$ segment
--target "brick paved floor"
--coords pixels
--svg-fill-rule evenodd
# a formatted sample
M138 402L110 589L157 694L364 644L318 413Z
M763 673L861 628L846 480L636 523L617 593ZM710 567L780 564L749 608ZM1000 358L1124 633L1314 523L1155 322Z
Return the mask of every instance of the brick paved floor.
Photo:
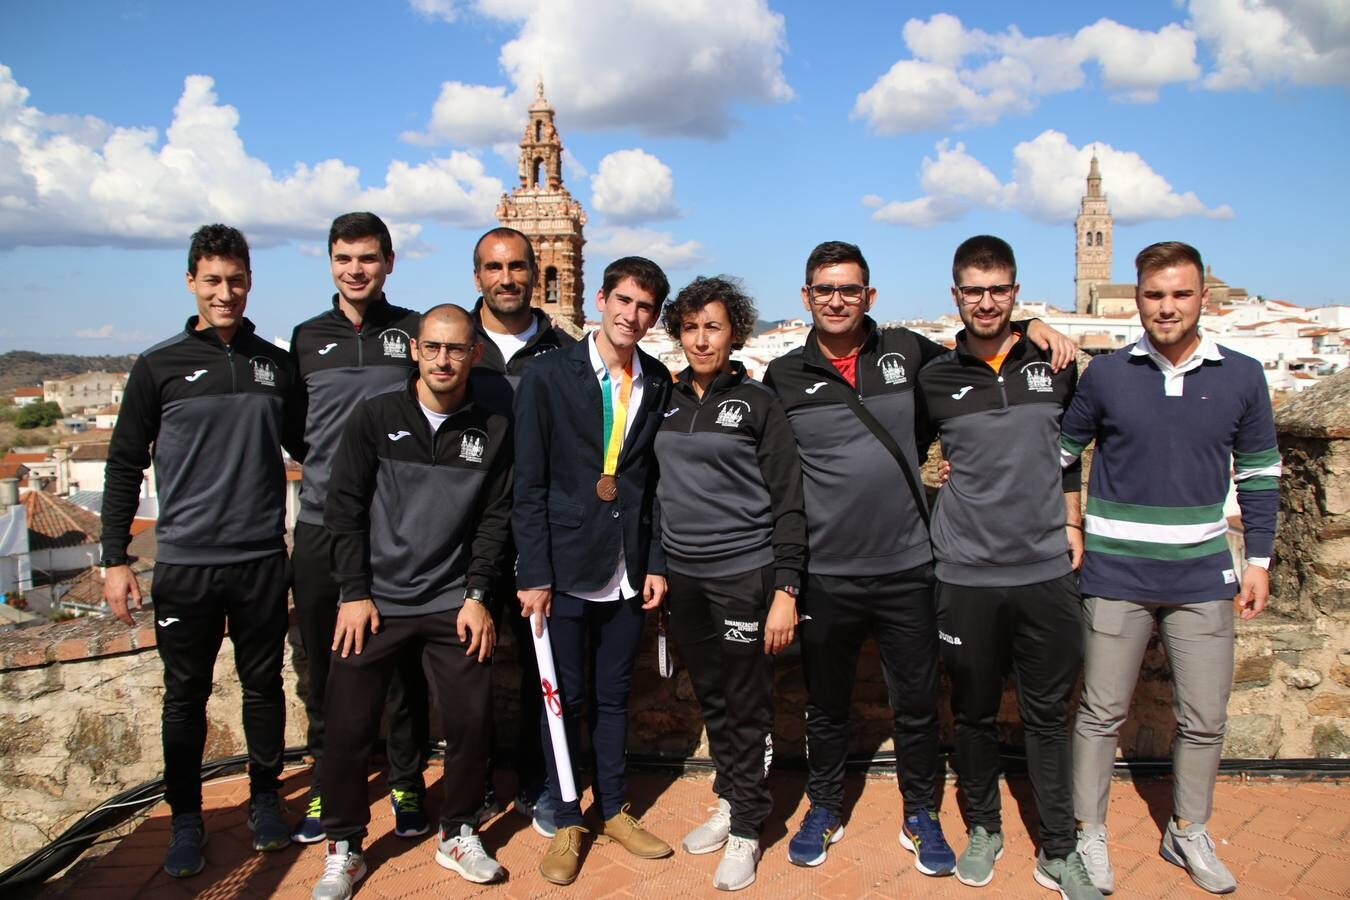
M921 876L897 841L899 797L891 776L849 777L846 835L819 869L800 869L787 862L788 829L805 814L802 774L789 772L775 778L775 807L763 839L766 850L755 885L740 894L747 898L861 898L905 896L944 898L1052 898L1032 878L1034 848L1028 834L1030 787L1018 778L1003 790L1006 848L992 884L977 891L950 879ZM435 836L407 841L392 835L392 818L382 780L371 777L372 822L366 849L371 872L356 892L360 900L474 896L583 898L724 896L710 887L719 854L694 857L677 850L675 857L651 862L630 856L615 844L589 848L577 883L567 888L552 886L536 873L546 843L514 812L497 816L484 828L484 843L511 874L506 884L474 886L434 864ZM1221 856L1238 877L1241 897L1350 898L1350 785L1310 782L1224 780L1218 787L1211 829ZM121 900L125 898L306 898L322 867L322 844L263 855L252 852L245 817L247 781L237 777L206 786L207 868L200 876L178 882L159 870L168 835L168 810L161 805L110 853L72 876L75 883L56 885L61 897L73 900ZM1120 781L1113 787L1109 821L1118 897L1205 897L1181 871L1158 858L1158 837L1168 809L1168 781ZM642 774L629 780L634 809L649 829L673 845L704 816L712 797L709 777ZM944 828L958 852L964 843L960 814L949 783L941 814ZM308 783L307 769L288 771L283 792L291 809L299 812ZM432 768L431 808L434 815L438 772ZM498 782L502 797L512 796L508 777Z

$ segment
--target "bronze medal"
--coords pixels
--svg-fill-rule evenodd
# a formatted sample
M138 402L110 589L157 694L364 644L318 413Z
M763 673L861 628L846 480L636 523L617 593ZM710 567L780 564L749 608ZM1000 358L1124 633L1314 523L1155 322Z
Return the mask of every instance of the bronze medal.
M607 474L603 474L596 484L596 494L603 502L611 502L615 500L617 496L617 483L614 475Z

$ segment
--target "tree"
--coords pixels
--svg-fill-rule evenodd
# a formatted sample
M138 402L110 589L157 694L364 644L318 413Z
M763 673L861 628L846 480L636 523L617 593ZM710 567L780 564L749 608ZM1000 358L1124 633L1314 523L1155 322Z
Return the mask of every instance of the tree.
M62 417L62 411L57 403L48 401L40 401L23 406L19 410L15 418L15 423L18 428L26 430L52 425Z

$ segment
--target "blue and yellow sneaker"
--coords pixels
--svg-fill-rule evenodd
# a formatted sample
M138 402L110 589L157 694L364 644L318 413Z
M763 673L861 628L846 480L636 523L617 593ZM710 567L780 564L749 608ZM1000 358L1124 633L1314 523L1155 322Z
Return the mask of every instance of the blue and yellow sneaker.
M789 843L789 860L793 865L812 867L820 865L825 860L829 846L843 838L844 828L841 820L837 815L822 807L811 806L800 827Z
M292 840L298 843L305 844L317 843L324 840L326 835L321 822L322 808L321 797L316 791L309 796L304 816L298 822L292 834Z
M427 834L431 829L424 808L422 791L391 788L390 799L395 816L395 834L400 837L417 837Z
M928 808L922 808L915 814L905 818L899 838L901 845L915 854L915 867L923 874L933 876L945 876L953 874L956 864L955 853L946 842L937 814Z

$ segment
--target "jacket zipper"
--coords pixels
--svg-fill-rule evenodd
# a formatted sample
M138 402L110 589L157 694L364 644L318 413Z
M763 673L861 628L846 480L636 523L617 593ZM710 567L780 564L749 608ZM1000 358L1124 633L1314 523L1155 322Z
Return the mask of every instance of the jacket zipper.
M227 363L231 376L231 394L238 393L236 375L233 358L233 353L231 345L225 344L225 351L227 358Z

